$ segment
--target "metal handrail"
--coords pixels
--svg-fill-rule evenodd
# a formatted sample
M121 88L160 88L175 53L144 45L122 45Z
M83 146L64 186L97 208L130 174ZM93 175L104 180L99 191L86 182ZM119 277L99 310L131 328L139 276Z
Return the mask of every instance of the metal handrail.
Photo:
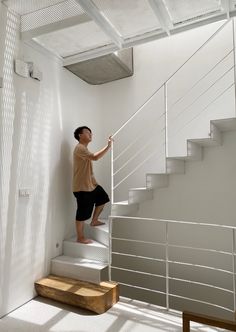
M165 124L163 128L165 141L163 145L165 157L167 158L169 154L168 151L169 147L168 118L167 109L169 114L167 90L167 85L170 80L203 48L232 21L228 19L224 24L213 33L192 55L156 90L153 93L138 109L112 136L114 138L119 133L132 121L157 94L159 92L163 90L164 96L164 111L162 115L166 116L165 117ZM114 192L120 184L124 182L128 177L136 172L148 159L147 157L144 162L140 165L136 166L131 173L114 186L114 162L125 152L123 151L119 156L114 158L113 144L112 146L111 161L111 203L114 204ZM191 104L184 108L185 109L176 115L176 117L180 115L193 104L197 102L200 97L206 94L208 90L209 90L229 72L234 68L235 72L235 61L234 65L222 75L205 91L199 96L192 101ZM203 79L228 57L232 53L232 48L228 53L222 57L210 70L187 91L187 94ZM226 89L214 99L198 114L191 120L186 123L183 128L192 121L196 119L199 115L213 103L233 85L231 85ZM179 130L175 133L171 133L170 137L173 138L177 134ZM130 163L131 159L127 160L127 164ZM183 98L183 96L177 100L177 102ZM234 46L233 42L233 51L235 54ZM124 168L125 164L121 167ZM132 144L128 145L132 147ZM126 151L128 148L126 145ZM174 106L172 104L171 108ZM234 38L234 31L233 36Z
M178 72L185 66L185 64L189 62L194 56L197 53L206 45L230 22L231 22L231 19L229 19L206 40L189 58L172 74L171 74L168 78L160 87L155 90L152 94L138 109L118 130L112 135L113 138L132 120L156 94L160 89L164 87L164 85L168 83L176 74Z

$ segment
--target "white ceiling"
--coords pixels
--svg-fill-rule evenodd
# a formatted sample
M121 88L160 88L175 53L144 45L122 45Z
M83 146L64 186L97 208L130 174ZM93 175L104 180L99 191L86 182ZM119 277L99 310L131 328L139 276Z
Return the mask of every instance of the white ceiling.
M160 38L188 29L211 22L228 18L236 14L236 0L39 0L2 0L3 4L9 7L9 9L19 15L21 19L21 39L37 44L55 54L62 59L65 65L113 52L120 49L129 47L155 39Z

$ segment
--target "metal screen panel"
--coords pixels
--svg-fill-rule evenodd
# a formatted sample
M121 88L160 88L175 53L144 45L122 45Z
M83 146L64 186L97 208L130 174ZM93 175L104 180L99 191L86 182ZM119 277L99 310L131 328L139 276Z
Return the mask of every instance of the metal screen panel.
M84 13L83 9L79 6L77 2L73 0L64 1L59 3L33 12L25 15L21 16L21 30L22 32L30 30L50 24L79 15L85 14Z
M39 37L34 40L44 47L51 50L56 53L63 57L71 56L72 55L89 50L90 49L110 44L112 43L105 33L92 21L76 26L46 34Z
M68 0L26 0L28 1L20 0L4 0L3 3L7 5L9 7L16 13L20 15L23 15L31 13L35 11L55 5L61 3L68 3Z
M196 20L206 16L218 13L218 15L221 10L221 1L219 0L188 0L190 1L182 0L165 0L166 5L171 17L174 24L175 24L190 20Z
M93 2L119 32L123 38L126 38L159 29L161 29L160 24L157 18L153 12L147 0L131 0L127 1L113 0L93 0Z

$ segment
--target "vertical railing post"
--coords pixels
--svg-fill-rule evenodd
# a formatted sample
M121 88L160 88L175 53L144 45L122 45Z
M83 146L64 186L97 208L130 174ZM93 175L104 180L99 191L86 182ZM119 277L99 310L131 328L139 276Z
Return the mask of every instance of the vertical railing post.
M111 272L112 256L112 218L113 217L109 216L108 221L109 225L108 223L109 234L108 232L109 236L109 245L108 252L109 250L108 265L109 263L108 270L108 277L110 282L111 280Z
M236 58L235 49L235 22L233 17L232 22L232 26L233 32L232 30L233 34L232 32L233 40L233 57L234 73L234 97L235 109L235 113L236 111L236 60L235 56Z
M234 258L235 252L235 230L233 227L232 232L232 265L233 281L233 296L234 302L233 300L234 306L234 316L236 312L236 301L235 284L235 256Z
M168 224L168 220L166 223L166 239L165 252L166 268L166 307L168 311L169 309L169 249L168 247L169 243Z
M114 165L113 150L113 140L111 143L111 154L110 152L111 160L111 206L114 202L114 167L113 163Z
M165 131L164 129L165 135L165 158L169 157L168 156L168 112L167 95L167 82L165 82L164 85L164 99L165 107L164 105L165 109ZM167 159L165 162L166 172L167 170Z

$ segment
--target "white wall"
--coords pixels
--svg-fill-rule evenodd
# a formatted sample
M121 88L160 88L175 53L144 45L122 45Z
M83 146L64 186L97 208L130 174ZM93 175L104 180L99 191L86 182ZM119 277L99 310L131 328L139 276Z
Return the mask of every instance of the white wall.
M89 147L93 151L104 145L108 136L119 128L137 109L217 28L222 23L217 23L168 38L135 47L134 52L134 76L102 86L89 86L72 74L61 67L56 61L19 42L19 22L17 17L7 12L3 6L0 33L0 70L4 78L4 87L0 92L2 96L0 118L0 152L1 156L0 191L1 216L0 223L0 317L33 297L33 282L47 272L50 258L60 254L63 237L69 237L74 231L75 202L71 192L71 157L74 144L73 131L79 125L89 125L94 131L94 143ZM28 78L21 78L13 73L13 59L18 55L26 61L33 61L43 73L43 79L40 83ZM99 182L109 191L110 185L110 163L109 154L103 159L95 164L95 171ZM19 188L30 188L30 198L18 197ZM143 130L147 129L144 123Z
M134 76L128 78L99 86L99 106L103 113L103 131L102 135L105 137L109 134L114 132L137 111L140 106L192 55L224 22L218 22L212 24L156 41L134 47ZM115 148L120 146L121 141L127 145L135 138L138 132L146 134L144 141L150 137L150 127L153 123L153 118L149 121L145 116L138 118L133 129L129 126L118 134L115 140ZM144 114L149 112L148 108L156 109L156 119L154 120L158 126L162 126L162 136L155 137L157 144L163 144L164 138L164 128L162 124L164 118L158 118L158 114L162 112L163 105L161 93L159 95L159 101L153 101L142 110ZM129 187L140 187L145 185L145 178L141 178L141 173L137 172L136 176L118 189L118 200L122 200L127 199ZM181 145L175 145L175 141L172 141L172 146L178 155L182 153L186 150L185 137L180 136L181 141ZM210 62L212 55L206 58L205 54L202 54L201 63L196 65L193 61L193 71L198 72L202 64ZM163 172L164 164L163 160L159 159L155 172ZM186 73L182 73L175 84L177 89L178 85L186 78ZM104 173L102 181L109 188L109 179ZM207 136L208 122L206 118L204 128L198 125L198 129L204 129ZM148 166L153 173L153 159ZM171 86L171 92L173 95L174 88L173 83ZM107 159L107 165L109 168L109 159ZM131 168L136 166L133 163ZM229 106L234 106L232 102ZM160 152L164 149L160 147ZM130 159L129 155L126 160ZM173 148L171 152L173 156ZM190 134L188 129L187 134Z
M1 208L0 231L0 317L30 299L34 296L34 281L46 274L49 270L50 258L62 253L62 240L74 234L75 200L72 193L72 152L76 142L73 137L74 129L81 125L88 125L95 131L95 136L100 134L101 118L97 105L98 96L97 87L91 86L79 79L68 71L62 68L59 62L19 42L19 22L17 17L9 13L3 5L0 31L1 41L1 67L0 72L3 72L4 88L0 90L2 96L0 118L0 163L1 167L0 178L0 204ZM27 61L33 61L43 74L43 80L39 82L29 78L20 77L13 72L13 61L16 56ZM18 190L27 187L30 191L30 197L19 197ZM100 140L91 144L91 150L95 150L100 147L100 143L105 145L105 141ZM102 163L98 163L95 168L101 173Z

